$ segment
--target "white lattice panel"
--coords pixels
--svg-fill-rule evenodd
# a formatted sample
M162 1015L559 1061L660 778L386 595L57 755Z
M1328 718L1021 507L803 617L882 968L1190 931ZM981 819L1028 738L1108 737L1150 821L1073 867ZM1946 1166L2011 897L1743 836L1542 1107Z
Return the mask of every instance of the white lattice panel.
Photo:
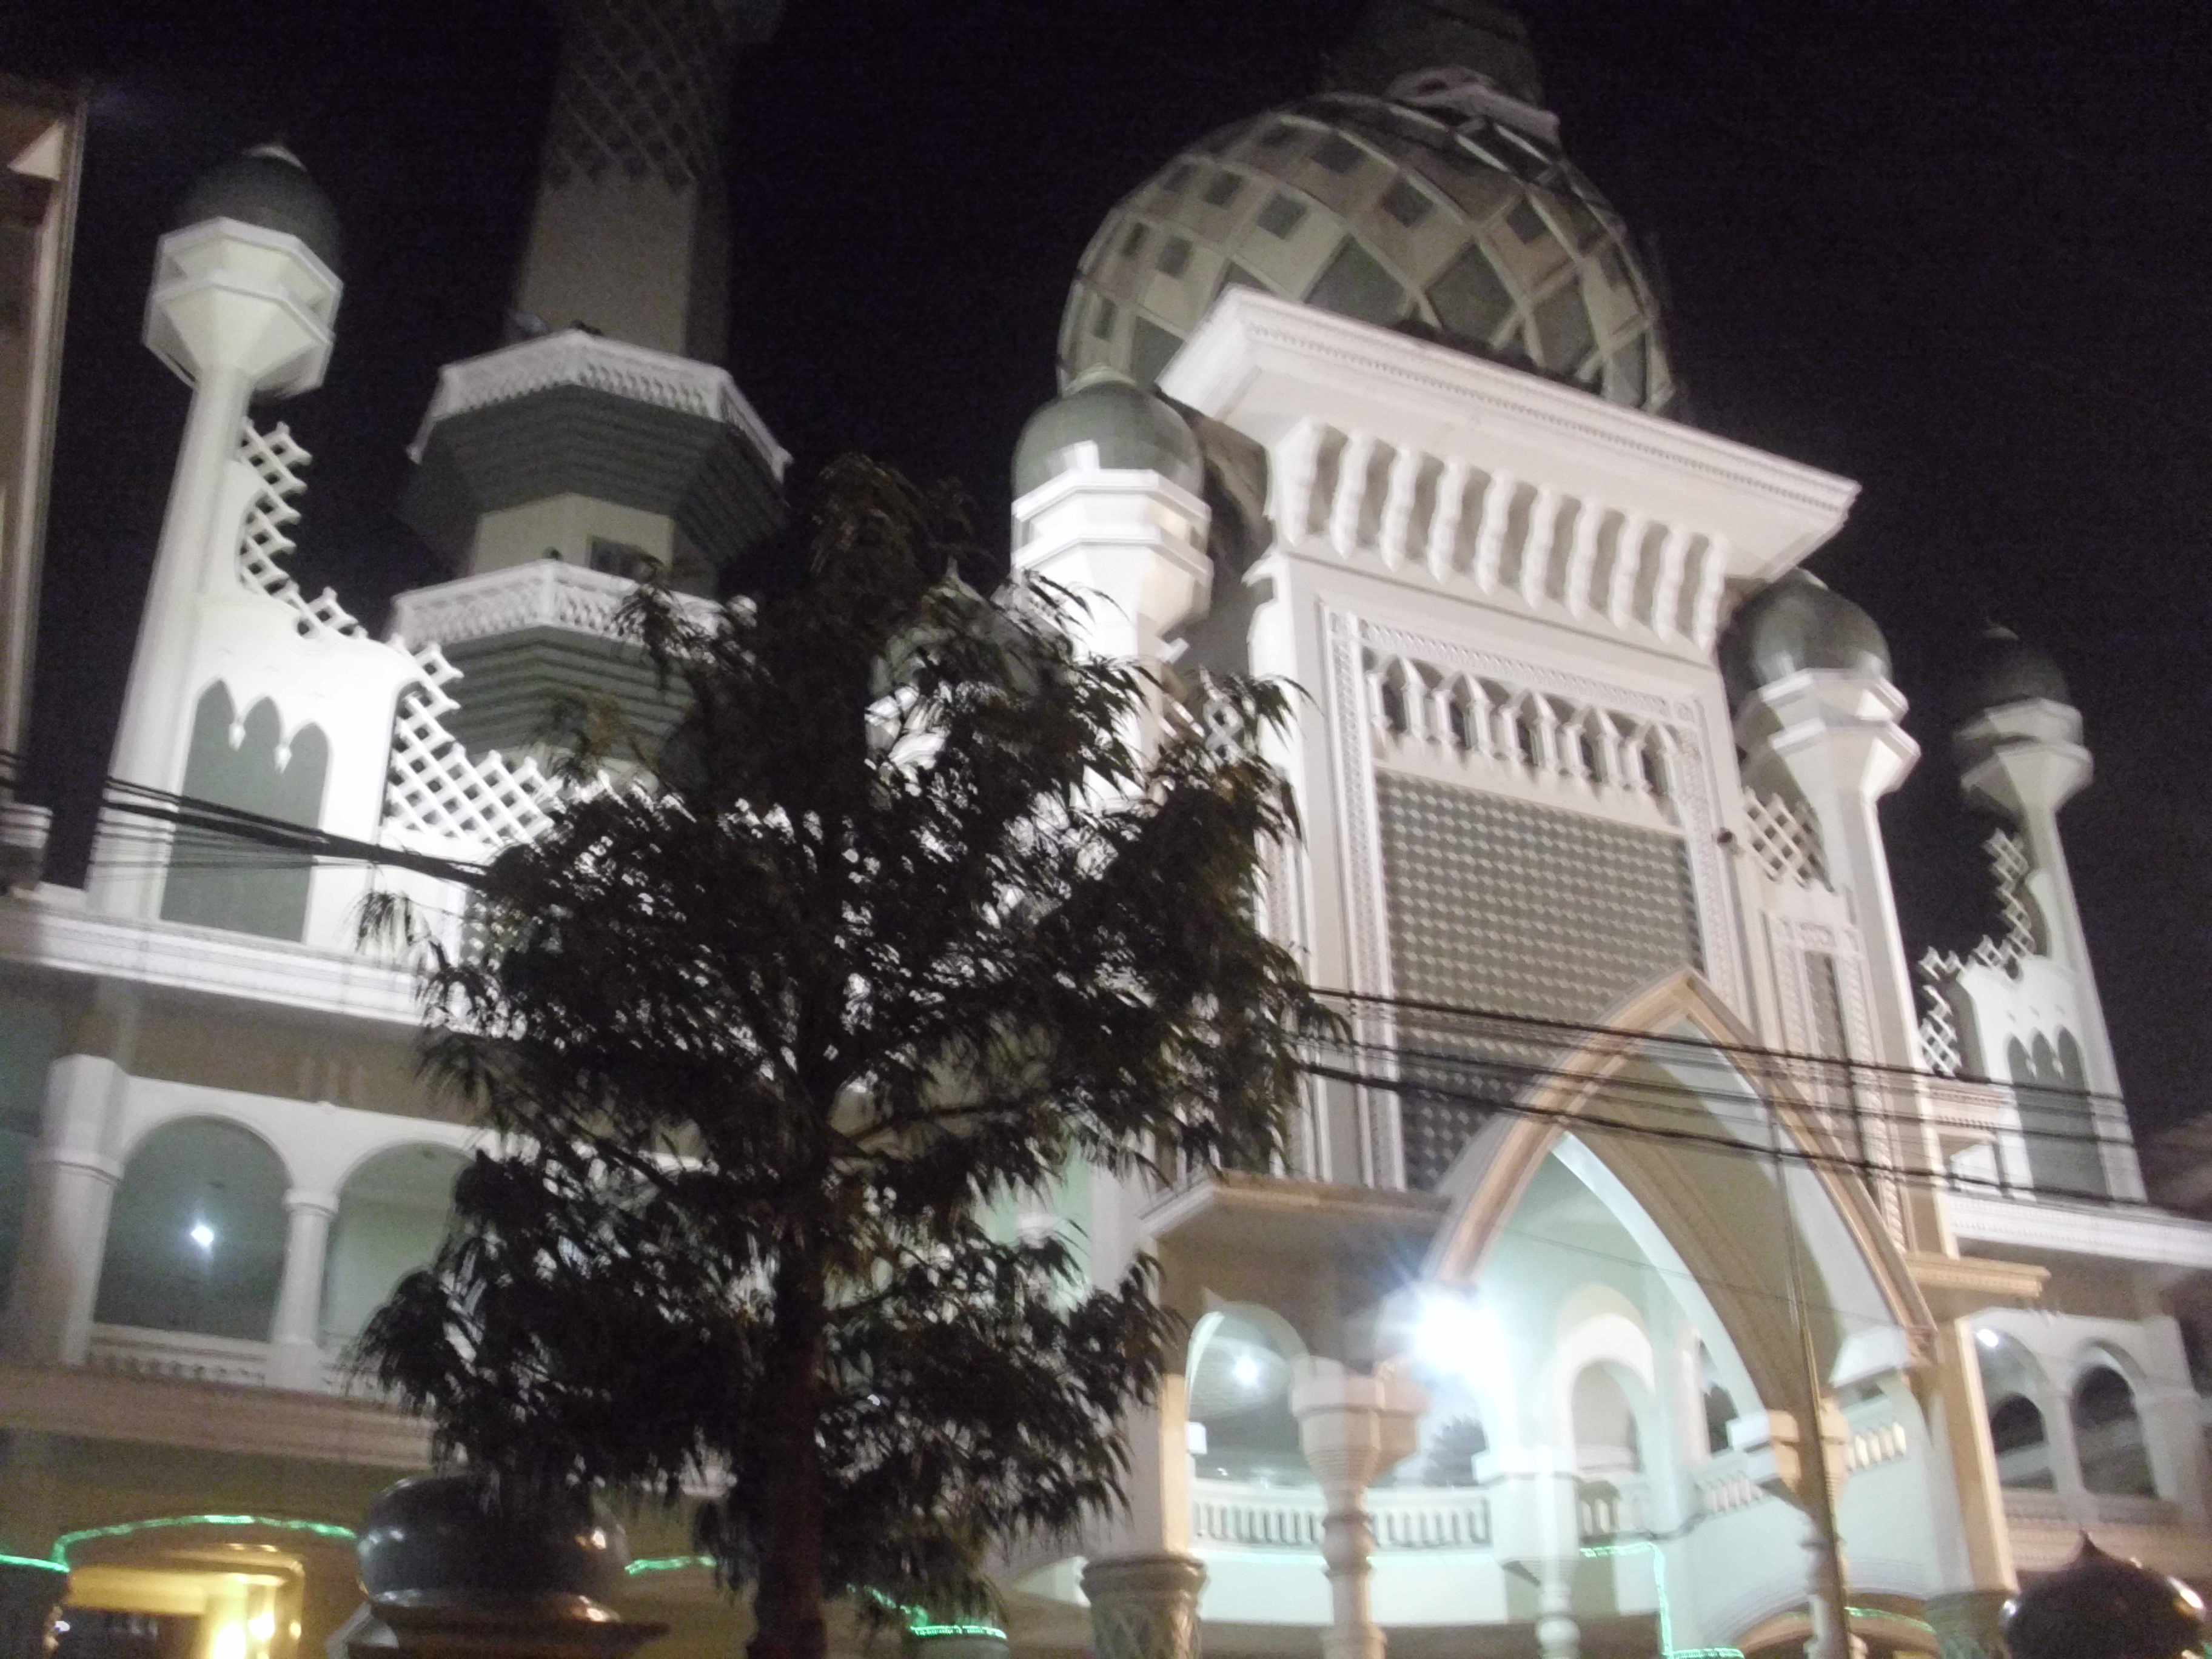
M1781 796L1767 796L1747 787L1744 796L1749 848L1771 880L1802 885L1826 884L1826 872L1818 830L1808 815L1796 803Z
M258 430L249 418L242 422L237 458L253 471L258 485L243 516L238 554L238 569L242 586L281 602L295 613L301 634L311 637L337 635L363 638L366 633L329 588L310 600L278 562L295 546L285 529L300 517L290 499L305 489L301 472L311 458L281 422L265 434Z
M533 836L545 830L558 787L530 760L512 766L496 753L473 757L443 725L441 715L456 706L443 688L459 676L434 642L414 652L421 676L399 696L384 814L386 828L483 847L501 845Z

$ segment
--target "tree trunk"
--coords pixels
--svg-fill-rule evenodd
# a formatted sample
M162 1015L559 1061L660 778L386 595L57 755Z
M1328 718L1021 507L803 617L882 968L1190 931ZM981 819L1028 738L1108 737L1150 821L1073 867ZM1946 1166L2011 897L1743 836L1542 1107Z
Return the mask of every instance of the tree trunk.
M788 1261L778 1273L775 1299L775 1335L763 1380L773 1419L759 1513L768 1517L754 1604L756 1630L747 1649L748 1659L823 1659L827 1640L823 1604L823 1486L818 1436L825 1311L821 1270L811 1258Z

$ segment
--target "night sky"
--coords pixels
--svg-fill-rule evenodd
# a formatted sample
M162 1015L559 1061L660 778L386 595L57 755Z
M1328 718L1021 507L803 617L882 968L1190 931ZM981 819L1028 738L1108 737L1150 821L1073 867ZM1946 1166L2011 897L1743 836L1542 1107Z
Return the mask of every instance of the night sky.
M1863 483L1851 522L1813 567L1871 611L1888 634L1925 760L1886 811L1899 902L1914 945L1964 945L1995 924L1977 845L1989 827L1960 807L1948 753L1947 678L1991 617L2054 649L2085 716L2100 776L2064 820L2115 1041L2139 1124L2195 1110L2211 1055L2212 711L2203 670L2212 525L2212 9L2179 1L1841 5L1534 0L1527 7L1567 149L1642 234L1668 299L1672 352L1698 425ZM0 18L0 67L97 84L76 274L26 795L64 806L60 876L81 858L187 395L137 342L155 240L194 174L245 145L281 133L329 191L348 230L347 286L328 385L280 411L314 455L295 565L311 592L329 581L374 625L392 592L441 574L392 511L437 364L495 346L527 212L555 52L546 15L511 0L304 6L35 2ZM1356 9L1346 0L790 0L781 35L740 64L730 159L737 252L730 368L802 468L851 447L971 487L988 526L1004 522L1006 458L1024 416L1051 392L1052 346L1068 273L1110 205L1182 145L1222 123L1310 90Z

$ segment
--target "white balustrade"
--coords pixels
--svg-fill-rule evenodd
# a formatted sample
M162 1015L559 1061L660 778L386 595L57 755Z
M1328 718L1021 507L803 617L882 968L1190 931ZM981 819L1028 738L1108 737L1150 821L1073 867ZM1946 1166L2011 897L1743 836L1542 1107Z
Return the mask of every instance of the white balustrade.
M1267 1488L1236 1482L1200 1479L1193 1481L1193 1535L1200 1546L1212 1549L1320 1550L1325 1504L1316 1487ZM1487 1549L1492 1542L1487 1495L1473 1488L1404 1488L1382 1486L1369 1490L1366 1498L1377 1549L1393 1551Z
M270 1349L267 1343L118 1325L94 1325L86 1362L93 1369L132 1376L258 1387L266 1384Z
M624 638L621 612L637 589L633 580L558 560L544 559L411 591L394 599L392 627L397 638L410 647L443 646L539 627L558 628L608 639ZM696 627L711 628L721 614L714 601L690 595L669 596L678 616Z
M714 420L737 429L750 442L780 482L790 459L724 368L568 329L446 367L409 453L419 462L432 427L448 417L556 387L576 386L601 391L651 405Z
M1336 558L1423 574L1442 586L1466 586L1486 597L1561 612L1706 652L1713 644L1729 552L1725 538L1689 525L1656 522L1591 497L1378 439L1372 434L1312 423L1303 425L1279 456L1278 521L1323 543Z

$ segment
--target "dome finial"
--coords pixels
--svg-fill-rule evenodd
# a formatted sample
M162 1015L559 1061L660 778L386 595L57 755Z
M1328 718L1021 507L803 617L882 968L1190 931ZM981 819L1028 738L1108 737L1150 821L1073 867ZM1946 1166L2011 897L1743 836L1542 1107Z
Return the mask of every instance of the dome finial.
M1469 70L1522 102L1540 106L1543 96L1541 77L1525 22L1512 9L1489 0L1370 0L1351 40L1329 60L1329 78L1335 86L1384 96L1402 76L1420 70L1449 68Z
M1991 709L2019 702L2040 700L2070 706L2070 696L2063 674L2047 650L2026 641L2012 629L1993 620L1986 624L1972 650L1954 694L1958 719L1963 724Z

